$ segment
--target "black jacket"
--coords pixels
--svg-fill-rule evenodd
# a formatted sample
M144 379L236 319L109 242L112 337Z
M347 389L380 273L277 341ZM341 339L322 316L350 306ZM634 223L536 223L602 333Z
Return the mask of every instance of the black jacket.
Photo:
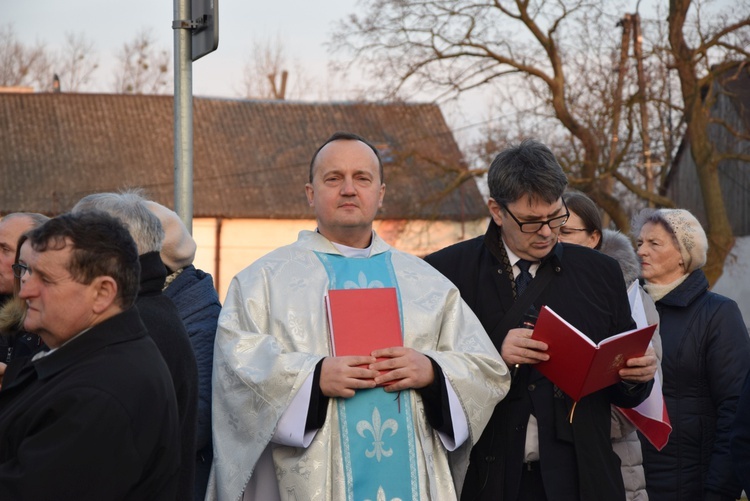
M173 380L179 416L179 432L181 447L181 472L177 499L181 501L193 499L196 444L198 385L196 360L186 330L173 302L161 293L166 277L166 269L157 251L140 255L141 271L141 282L136 304L138 311L147 330L162 354Z
M610 404L632 408L648 396L652 383L627 387L623 384L617 384L582 398L575 408L571 425L569 419L573 401L554 388L553 384L530 366L521 366L513 378L508 396L498 404L490 422L472 451L470 464L462 492L462 500L516 500L522 468L527 421L533 409L539 425L540 463L545 489L550 499L594 501L624 499L624 489L618 459L610 444ZM546 304L596 342L634 327L621 271L616 261L596 251L579 246L558 244L540 266L536 276L549 266L555 275L534 303L537 311ZM497 256L497 246L501 245L498 226L491 222L487 235L454 245L425 258L460 289L463 298L478 317L500 351L506 332L493 332L514 301L511 279Z
M741 485L735 474L729 448L729 436L738 400L750 361L750 339L737 304L730 299L708 291L708 282L702 270L696 270L681 284L656 303L660 318L660 331L663 349L662 369L664 378L663 393L673 429L667 445L659 452L641 436L648 495L651 501L674 500L733 499L740 497Z
M178 418L173 386L165 363L154 343L148 336L134 307L97 325L52 353L33 363L29 358L15 360L13 366L24 364L16 370L10 370L0 392L0 500L156 500L173 501L176 496L179 468Z
M197 363L198 384L197 451L195 477L195 500L202 500L205 496L213 455L212 445L211 408L213 353L218 317L221 310L221 305L211 275L189 264L164 290L164 295L173 301L187 331Z
M732 431L731 443L730 444L735 472L740 480L743 488L746 493L750 493L750 374L749 372L744 384L742 393L739 400Z

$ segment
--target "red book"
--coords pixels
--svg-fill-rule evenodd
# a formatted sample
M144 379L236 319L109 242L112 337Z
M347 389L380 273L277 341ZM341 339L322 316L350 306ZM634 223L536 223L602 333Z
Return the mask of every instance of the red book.
M643 356L653 335L656 325L647 326L618 334L602 340L598 345L548 307L544 306L535 324L532 339L542 341L548 344L549 360L535 365L538 370L575 401L579 401L582 397L620 381L619 370L623 368L628 359Z
M347 289L329 290L326 300L330 330L332 352L334 356L363 355L369 356L374 350L403 345L401 324L396 288L365 288L363 289Z

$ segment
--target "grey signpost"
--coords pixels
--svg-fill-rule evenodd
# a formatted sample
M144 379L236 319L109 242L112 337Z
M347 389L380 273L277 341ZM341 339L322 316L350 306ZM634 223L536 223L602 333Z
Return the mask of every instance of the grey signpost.
M218 48L218 0L174 0L174 18L172 27L174 31L174 199L175 211L181 218L192 234L193 195L193 124L192 101L192 62Z

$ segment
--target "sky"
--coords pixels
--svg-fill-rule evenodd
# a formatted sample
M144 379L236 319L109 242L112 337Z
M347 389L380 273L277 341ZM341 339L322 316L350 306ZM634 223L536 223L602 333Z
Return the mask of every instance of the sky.
M234 98L242 97L244 72L254 40L261 42L280 38L291 64L299 64L307 77L313 79L320 91L312 99L338 100L335 89L353 83L331 80L328 65L333 58L325 45L338 22L357 10L358 4L355 0L283 0L279 1L237 0L218 0L220 29L218 49L193 63L193 92L194 96ZM38 42L53 48L63 46L66 33L79 34L94 42L100 67L96 73L101 82L100 89L110 93L116 56L124 43L132 41L143 28L150 28L157 39L157 46L172 53L174 45L172 25L174 6L171 0L0 0L5 8L3 24L10 23L23 44L32 45ZM448 122L458 135L471 135L486 118L486 102L477 95L469 95L460 102L441 106Z
M193 63L193 94L199 96L224 97L240 97L244 69L254 40L263 41L280 37L290 58L299 60L305 70L324 78L329 56L323 44L327 41L335 21L346 16L357 4L351 0L326 0L322 2L298 0L270 1L246 0L218 0L220 29L218 50ZM108 90L113 60L123 44L130 41L144 28L150 28L157 41L157 46L172 52L174 41L172 26L174 4L169 0L4 0L5 14L3 24L11 23L16 34L25 44L43 43L49 47L62 46L66 33L84 34L87 39L94 41L100 64L99 78L105 78Z

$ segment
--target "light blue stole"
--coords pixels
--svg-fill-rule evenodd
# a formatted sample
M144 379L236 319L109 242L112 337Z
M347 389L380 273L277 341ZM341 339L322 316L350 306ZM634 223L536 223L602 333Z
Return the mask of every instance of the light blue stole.
M374 501L378 499L396 499L405 500L419 499L418 469L415 442L415 431L411 409L410 391L404 391L399 394L387 393L380 387L366 390L357 390L355 396L349 399L339 398L336 402L339 418L342 454L346 485L347 501ZM315 252L327 271L330 289L394 287L399 290L391 260L391 253L387 252L367 258L348 258L340 255Z

